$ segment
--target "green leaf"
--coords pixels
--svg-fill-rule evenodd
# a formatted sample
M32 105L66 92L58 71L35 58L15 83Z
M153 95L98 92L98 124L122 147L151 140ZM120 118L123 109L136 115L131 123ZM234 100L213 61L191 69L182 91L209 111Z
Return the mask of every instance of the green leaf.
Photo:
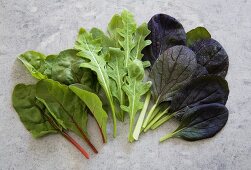
M44 79L46 80L41 80L37 83L36 92L36 97L44 104L51 114L60 125L66 129L68 129L72 131L81 137L87 134L87 114L88 113L84 112L85 107L82 102L68 87L50 79Z
M13 106L20 118L20 119L26 128L32 135L33 137L37 138L52 133L56 133L57 131L48 121L46 118L45 114L46 114L44 105L36 99L35 95L36 91L36 86L34 85L29 85L19 84L17 85L16 85L13 92L12 99Z
M189 46L189 47L197 41L205 39L210 39L211 37L210 33L208 32L206 28L202 27L195 27L197 28L193 29L186 33L187 39L187 46Z
M128 76L126 76L126 82L123 87L123 89L127 96L129 101L129 105L127 106L122 105L121 108L125 111L129 113L130 121L129 135L128 139L131 143L134 139L133 137L133 133L134 119L136 114L139 110L143 108L143 102L141 101L141 97L149 90L151 86L151 82L143 82L144 76L144 70L143 65L141 61L136 59L128 65Z
M18 59L22 61L22 62L28 70L32 75L34 77L40 80L41 79L45 79L48 77L42 73L45 71L40 69L43 69L42 65L46 62L45 61L46 56L40 53L33 51L27 51L19 56Z
M121 29L123 26L123 24L121 16L117 14L115 14L112 18L108 25L108 26L107 30L110 37L115 43L115 47L119 48L120 47L119 42L119 40L122 40L122 38L118 32L117 33L117 29Z
M127 67L129 63L130 58L130 54L132 50L136 45L136 44L133 40L135 32L136 32L136 27L137 29L136 23L132 14L129 12L125 10L121 13L122 24L123 22L123 26L122 28L118 28L116 29L120 36L123 37L123 40L119 40L119 43L120 45L123 49L125 55L125 59L124 63L125 67Z
M112 95L116 98L120 105L124 105L125 103L125 95L121 87L124 85L124 77L126 76L127 72L125 68L124 67L124 57L123 53L120 49L116 48L110 48L109 50L111 57L108 63L107 72L109 76L114 82L115 83L111 83ZM116 113L119 120L123 120L124 118L124 113L121 111Z
M97 75L98 80L105 93L110 105L113 117L114 129L114 138L116 135L116 118L115 107L110 86L110 82L106 69L106 62L104 58L104 56L101 52L102 49L100 40L98 39L94 39L91 34L82 28L81 28L76 42L74 47L80 51L78 55L88 60L89 60L89 62L85 62L80 65L80 67L88 68L95 72Z
M75 85L70 85L69 88L85 103L91 112L94 116L97 121L100 128L101 128L105 143L107 140L107 134L106 130L107 126L107 120L108 116L107 114L102 107L102 103L99 97L89 89L85 86L80 84L73 84Z
M85 60L75 55L79 52L78 51L73 49L69 49L61 52L60 52L58 56L54 58L53 62L50 62L52 66L51 69L51 75L47 77L49 77L49 78L67 85L75 83L80 83L83 75L83 69L78 66Z
M138 27L135 34L135 38L134 38L136 42L135 41L136 45L135 47L134 47L132 51L131 60L137 59L141 60L143 56L143 54L141 52L145 47L151 44L151 41L149 40L145 40L146 37L150 34L150 30L148 28L146 23L144 23Z

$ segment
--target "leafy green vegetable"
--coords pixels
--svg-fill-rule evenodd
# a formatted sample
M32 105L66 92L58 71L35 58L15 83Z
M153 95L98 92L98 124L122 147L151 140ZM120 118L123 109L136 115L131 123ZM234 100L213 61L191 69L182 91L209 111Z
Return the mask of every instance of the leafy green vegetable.
M152 17L148 23L148 27L151 32L147 38L147 39L151 40L152 44L151 45L146 47L143 51L144 56L143 60L147 60L151 62L152 66L156 60L159 56L161 54L167 49L176 45L185 45L186 43L186 34L184 29L181 23L179 22L174 18L168 15L164 14L157 14Z
M41 79L45 79L48 77L42 73L45 70L40 70L44 68L42 66L45 62L45 58L47 57L38 52L32 51L28 51L23 54L22 54L18 57L22 62L28 70L32 75L34 77L40 80Z
M27 130L31 133L33 137L37 138L46 135L46 134L55 133L57 132L55 128L51 125L45 117L44 115L45 109L44 105L36 99L35 95L36 91L35 85L29 85L19 84L15 86L12 97L13 106L18 114L20 118Z
M143 82L144 76L144 70L142 62L136 59L134 62L130 63L128 67L128 76L126 76L126 82L124 86L122 87L124 91L128 97L129 103L128 107L123 105L120 107L125 111L129 113L130 121L129 134L128 139L131 143L134 140L133 135L133 133L134 119L137 112L138 111L143 108L143 102L141 102L141 96L143 96L149 90L151 86L151 82Z
M88 159L89 159L89 155L71 136L65 132L61 126L57 124L51 116L48 111L42 103L36 99L36 86L34 85L29 85L19 84L15 86L12 97L13 105L26 129L31 132L32 136L36 138L41 137L48 134L58 132L70 142Z
M183 117L179 127L173 132L161 138L160 141L161 142L172 137L177 137L182 138L186 140L192 141L199 140L212 137L220 131L225 125L228 119L228 112L227 108L223 105L215 103L212 104L204 105L197 106L191 109L190 109L188 113L184 114L184 117Z
M228 70L229 64L228 56L226 52L219 42L213 39L203 39L205 40L197 41L191 45L191 49L195 52L198 64L199 64L205 67L207 70L209 74L216 75L220 76L224 78L226 75Z
M97 151L90 141L87 136L87 113L83 111L85 107L82 102L68 87L50 79L44 79L46 80L41 80L37 83L36 90L36 96L46 107L50 113L61 126L72 131L84 139L96 154L98 152Z
M112 94L110 87L110 82L106 69L106 62L102 53L100 53L102 49L101 44L99 39L93 39L92 35L82 28L81 28L79 32L75 47L77 49L80 51L78 55L84 58L89 60L89 62L85 62L81 64L80 63L80 67L88 68L95 72L97 76L99 83L103 89L109 102L111 109L113 118L113 122L114 126L113 133L114 137L116 137L116 118L115 107Z
M197 41L205 39L210 39L211 37L210 33L208 32L206 28L202 27L195 27L197 28L193 29L186 33L187 46L189 46L189 47Z
M149 75L151 80L153 84L152 89L152 94L154 98L155 103L152 108L149 112L144 122L143 127L144 128L146 127L152 114L155 109L160 103L170 101L176 92L183 86L190 81L195 71L196 67L196 56L191 50L184 46L174 46L165 51L158 59L154 64Z
M92 90L85 86L80 84L73 84L75 85L70 85L69 88L85 103L90 110L91 112L94 116L98 123L98 124L102 131L102 134L104 142L107 142L107 134L106 132L108 114L104 111L102 107L102 103L98 96L93 92L92 91Z

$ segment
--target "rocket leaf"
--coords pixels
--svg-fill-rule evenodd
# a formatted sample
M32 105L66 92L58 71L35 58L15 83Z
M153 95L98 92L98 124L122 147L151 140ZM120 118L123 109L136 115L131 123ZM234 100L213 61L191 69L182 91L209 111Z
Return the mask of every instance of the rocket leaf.
M212 137L218 133L225 125L228 119L228 112L227 108L223 105L215 103L211 104L208 104L197 106L189 110L188 113L184 114L184 116L178 128L173 132L169 134L168 134L160 139L161 142L172 137L176 137L191 141L199 140Z
M98 80L105 93L110 105L112 113L114 126L113 133L114 131L114 137L116 137L116 117L114 101L110 87L111 87L109 78L108 74L106 70L106 62L104 58L104 56L101 52L102 49L100 39L94 39L91 34L82 28L81 28L79 32L77 40L74 47L80 51L78 54L79 56L89 60L89 62L85 62L81 64L80 63L80 67L88 68L95 72L97 75Z
M193 50L196 55L197 61L198 63L206 68L209 74L216 75L220 76L224 78L226 75L228 70L229 64L228 56L226 52L219 42L213 39L203 39L205 40L197 41L191 45L191 49Z
M176 45L185 45L186 43L186 34L184 29L181 23L174 18L168 15L162 14L157 14L152 17L148 23L148 27L151 32L147 38L147 39L151 40L152 44L148 46L143 50L143 54L144 54L143 60L147 60L151 62L152 66L156 60L159 56L161 54L167 49Z
M107 121L108 115L107 114L102 107L102 103L98 96L94 93L86 86L79 84L72 84L74 85L70 85L69 88L85 103L91 112L94 116L98 123L98 124L102 131L102 135L104 138L104 142L108 141L107 140L107 132L106 134Z
M126 76L126 82L123 87L123 89L127 96L129 101L129 105L127 106L121 106L123 110L124 110L129 113L130 121L129 135L128 138L131 143L134 140L133 135L134 119L137 112L138 111L143 108L143 102L141 101L141 97L148 91L149 91L151 84L151 82L143 82L144 76L144 70L142 62L136 59L137 60L135 60L129 64L128 69L128 76Z

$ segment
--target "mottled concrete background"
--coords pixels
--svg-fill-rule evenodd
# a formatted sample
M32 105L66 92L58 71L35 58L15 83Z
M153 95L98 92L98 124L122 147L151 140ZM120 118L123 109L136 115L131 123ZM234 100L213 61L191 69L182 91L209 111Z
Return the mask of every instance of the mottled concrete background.
M107 1L101 0L33 0L0 0L0 134L0 169L44 170L81 169L126 169L130 170L147 169L189 169L194 170L199 169L222 170L226 169L239 170L246 170L251 168L251 102L251 0L245 0L179 0L124 0L111 0ZM230 89L229 99L227 104L230 114L228 124L215 138L191 143L177 139L172 139L163 143L159 144L158 139L166 133L172 130L178 125L174 122L170 122L159 129L141 136L140 141L131 144L127 142L128 121L118 124L118 137L113 140L111 132L112 127L110 121L109 132L109 142L105 145L101 144L101 139L98 133L96 124L91 121L89 125L89 129L93 143L98 146L99 154L91 154L91 159L87 161L75 148L59 135L53 135L37 140L33 139L25 129L11 105L11 95L14 85L21 82L35 82L16 58L22 52L32 49L48 54L57 53L64 49L72 47L78 30L81 26L89 29L95 26L105 30L108 22L113 14L121 11L123 9L127 9L134 13L138 24L149 20L151 16L159 12L166 13L178 19L187 31L197 26L204 26L209 30L213 37L221 43L229 55L230 66L227 78ZM83 143L84 148L88 147ZM87 150L92 153L89 148Z

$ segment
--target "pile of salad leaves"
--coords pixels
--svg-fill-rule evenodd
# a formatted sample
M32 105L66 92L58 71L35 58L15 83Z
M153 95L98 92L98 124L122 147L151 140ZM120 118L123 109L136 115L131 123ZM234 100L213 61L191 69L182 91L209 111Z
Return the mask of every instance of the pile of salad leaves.
M120 14L115 14L109 23L106 32L94 27L89 31L80 27L74 47L63 51L58 54L47 55L34 51L27 51L18 57L34 78L38 79L37 83L32 85L18 84L14 89L12 97L13 105L26 129L36 138L53 133L59 133L76 147L88 159L89 155L67 132L71 131L81 137L95 153L99 153L90 140L87 128L88 114L94 117L99 127L103 143L107 142L107 127L108 115L113 118L113 137L117 135L117 120L124 121L127 114L129 118L129 128L128 141L138 140L140 133L155 129L172 118L176 118L180 123L179 127L173 132L168 134L159 140L163 141L171 137L178 137L192 141L212 137L224 127L228 118L228 111L225 106L229 92L228 85L225 79L228 68L228 56L220 43L213 39L208 31L203 27L198 27L186 33L183 27L176 19L164 14L158 14L152 17L148 24L144 23L138 26L132 14L125 10ZM152 107L148 108L152 101Z

